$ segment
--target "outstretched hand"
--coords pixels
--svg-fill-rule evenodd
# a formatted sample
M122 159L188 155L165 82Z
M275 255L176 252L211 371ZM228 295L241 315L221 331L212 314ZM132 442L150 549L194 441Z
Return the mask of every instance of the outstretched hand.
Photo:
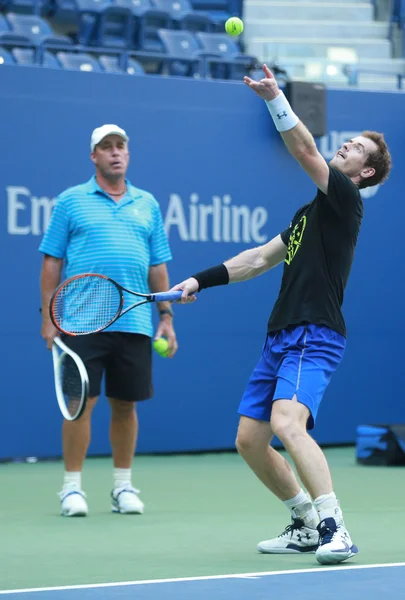
M195 295L199 288L199 285L196 279L192 277L187 279L171 288L170 292L177 291L181 290L183 292L181 298L178 302L181 303L189 303L193 302L197 299Z
M265 77L259 81L255 81L246 75L244 78L244 83L255 92L258 96L267 101L270 101L274 99L280 94L280 90L276 80L273 74L265 63L262 67Z

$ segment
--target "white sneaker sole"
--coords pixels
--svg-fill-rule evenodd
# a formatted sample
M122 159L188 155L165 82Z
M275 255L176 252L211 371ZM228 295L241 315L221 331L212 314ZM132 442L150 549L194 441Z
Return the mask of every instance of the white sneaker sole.
M299 550L287 548L276 548L270 549L264 548L259 545L258 544L257 549L259 553L268 554L301 554L299 555L306 554L313 554L317 551L316 550L311 548L309 549L305 549Z
M329 565L338 564L354 556L358 553L358 548L354 545L347 551L339 551L335 552L329 551L321 552L321 546L316 553L316 558L318 562L323 565Z
M129 510L123 510L113 505L112 504L111 509L113 513L124 514L143 514L144 512L144 508L135 509Z
M88 511L84 510L72 511L64 510L60 512L61 516L68 517L84 517L88 515Z

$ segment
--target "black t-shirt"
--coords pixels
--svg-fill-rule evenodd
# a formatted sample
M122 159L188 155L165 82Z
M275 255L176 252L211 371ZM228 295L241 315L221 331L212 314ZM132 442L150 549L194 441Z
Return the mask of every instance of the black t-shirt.
M280 330L292 325L308 323L327 326L346 336L346 328L341 309L345 289L348 279L363 215L363 203L357 186L345 175L330 166L328 193L325 194L319 190L314 200L297 211L288 229L281 233L281 237L287 248L287 252L280 292L268 322L268 333Z

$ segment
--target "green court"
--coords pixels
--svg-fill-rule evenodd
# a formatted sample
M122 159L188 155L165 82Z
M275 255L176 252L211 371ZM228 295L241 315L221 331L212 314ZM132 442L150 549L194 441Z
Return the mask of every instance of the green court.
M88 459L83 473L83 487L87 494L90 512L89 518L60 518L58 493L62 480L63 466L61 462L0 465L1 494L0 525L2 552L0 590L158 579L193 577L316 568L320 568L313 555L261 555L256 552L256 542L280 534L289 520L288 510L259 483L236 453L166 456L138 456L134 463L134 485L140 489L146 508L144 516L117 515L110 512L109 496L112 485L111 459ZM366 467L356 465L354 448L326 449L335 485L353 541L359 546L359 555L344 564L363 565L396 563L405 560L405 537L398 532L398 523L402 517L405 486L404 468Z

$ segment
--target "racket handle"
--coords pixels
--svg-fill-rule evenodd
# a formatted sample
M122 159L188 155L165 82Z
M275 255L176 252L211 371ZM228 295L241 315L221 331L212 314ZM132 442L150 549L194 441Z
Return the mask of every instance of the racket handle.
M156 302L172 301L176 301L180 299L182 295L182 291L180 289L179 291L169 292L163 292L152 294L151 295L151 301Z

